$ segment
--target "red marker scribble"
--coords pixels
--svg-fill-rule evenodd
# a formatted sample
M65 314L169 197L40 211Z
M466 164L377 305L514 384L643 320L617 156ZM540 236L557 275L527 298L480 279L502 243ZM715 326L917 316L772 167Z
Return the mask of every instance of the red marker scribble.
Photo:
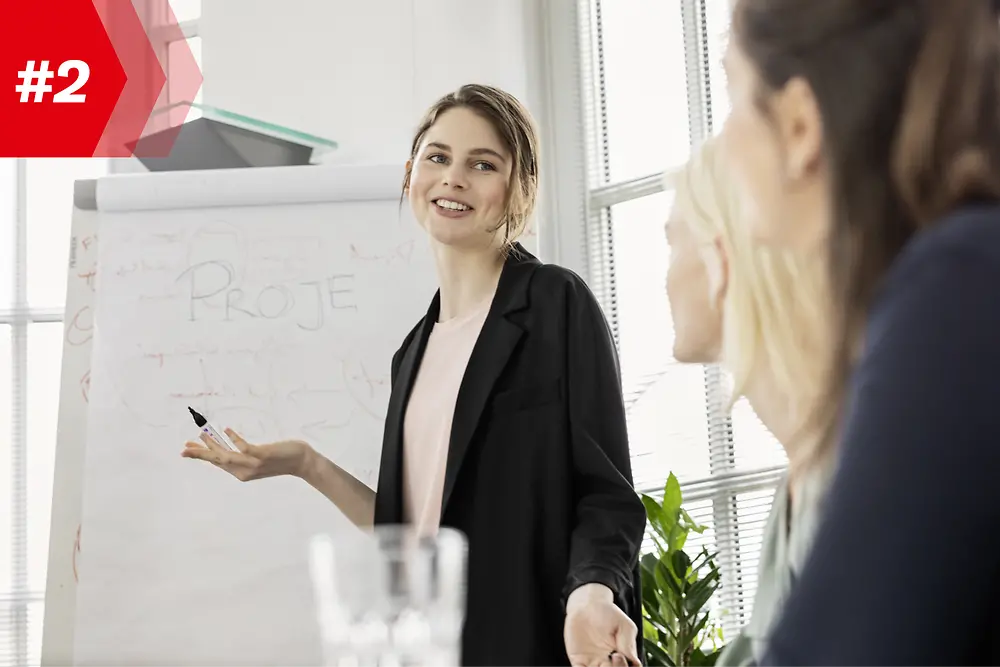
M66 335L66 343L73 346L82 346L91 340L93 336L93 322L82 321L82 317L90 312L90 306L85 305L73 315L67 328Z
M75 582L79 582L77 562L77 554L79 554L81 550L81 525L78 525L74 542L72 558L72 565L74 578Z
M93 292L95 288L95 280L97 273L96 269L92 268L90 271L83 273L78 274L78 277L84 280L87 285Z
M97 235L92 235L94 236L89 236L84 238L81 243L84 249L84 250L88 250L91 244L97 241Z
M217 391L202 391L204 392L184 393L171 393L169 397L176 399L189 399L196 398L217 397L221 397L223 394Z
M144 358L150 359L154 359L158 361L158 367L162 368L164 364L164 353L160 352L161 353L148 353L144 354Z
M84 402L89 403L90 377L92 376L89 369L81 378L79 382L81 389L81 391Z

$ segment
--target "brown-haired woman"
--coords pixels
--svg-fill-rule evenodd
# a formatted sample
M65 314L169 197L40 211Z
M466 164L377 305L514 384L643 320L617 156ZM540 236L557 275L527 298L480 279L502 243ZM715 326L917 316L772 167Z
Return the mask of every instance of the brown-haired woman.
M824 520L771 640L766 662L780 664L999 664L1000 656L1000 449L996 442L996 379L1000 374L1000 35L992 1L980 0L736 0L726 59L732 107L722 138L731 164L755 209L753 226L760 241L803 249L823 248L828 265L838 344L831 354L826 399L816 417L827 435L811 456L827 457L839 438L839 470L831 486Z
M426 229L435 258L440 287L423 319L410 331L391 361L392 391L386 419L377 494L301 441L250 446L231 433L243 452L226 453L208 439L187 445L185 456L208 460L244 480L283 474L299 475L331 500L358 525L409 523L430 534L443 524L461 530L468 538L467 608L462 640L462 663L476 665L559 665L624 665L627 658L638 663L641 620L638 555L645 528L645 511L633 487L617 356L612 335L596 300L582 279L564 268L540 263L517 242L534 207L539 177L537 133L528 111L511 95L489 86L467 85L435 102L422 121L413 142L403 189L418 222Z

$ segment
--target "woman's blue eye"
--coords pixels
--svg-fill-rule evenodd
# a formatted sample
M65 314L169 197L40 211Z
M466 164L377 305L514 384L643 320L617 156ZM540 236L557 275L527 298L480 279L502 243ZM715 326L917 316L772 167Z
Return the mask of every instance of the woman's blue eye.
M491 163L484 161L480 161L473 164L473 169L484 171L496 171L496 167ZM426 160L438 164L446 164L448 161L448 157L442 154L432 154L427 156Z

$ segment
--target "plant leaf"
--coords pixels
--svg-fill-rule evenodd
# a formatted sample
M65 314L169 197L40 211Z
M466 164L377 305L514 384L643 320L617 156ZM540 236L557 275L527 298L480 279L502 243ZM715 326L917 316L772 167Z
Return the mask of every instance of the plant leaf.
M694 639L697 635L704 628L708 621L710 616L710 612L706 612L692 627L693 632L691 638Z
M657 562L654 574L657 584L664 590L674 594L678 598L682 596L683 592L677 579L671 567L666 559L660 559Z
M672 513L666 512L658 502L653 498L647 495L643 494L641 499L646 510L648 526L652 529L654 536L659 536L668 547L671 542L671 535L676 526L676 518Z
M681 550L671 554L671 560L670 562L672 570L678 581L686 581L691 564L691 560L685 552Z
M690 663L691 667L714 667L722 651L721 648L706 653L699 648L695 648L692 652L690 659Z
M711 598L720 586L717 576L711 575L697 581L689 587L685 600L686 608L688 612L693 613L701 609Z
M707 526L699 524L693 520L689 513L681 507L680 512L686 526L690 530L702 535L707 528Z
M659 634L655 626L645 617L643 619L643 638L654 641L658 638Z
M646 663L652 667L676 667L663 648L655 643L644 638L644 647L646 655Z
M682 493L680 485L675 475L671 472L668 477L665 484L662 506L664 513L670 516L677 516L681 510L682 500Z

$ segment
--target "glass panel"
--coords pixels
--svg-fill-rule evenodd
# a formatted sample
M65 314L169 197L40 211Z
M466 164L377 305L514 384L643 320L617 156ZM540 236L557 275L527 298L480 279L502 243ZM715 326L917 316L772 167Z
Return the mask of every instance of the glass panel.
M709 476L708 419L702 366L676 364L672 356L674 334L664 284L669 255L663 228L674 196L665 192L612 206L611 211L614 240L614 258L623 385L627 405L635 482L638 489L660 489L671 470L682 481Z
M0 489L5 489L0 494L0 546L0 597L9 589L12 575L12 542L10 538L12 529L11 518L12 511L10 490L13 486L12 471L11 425L12 409L12 374L11 329L10 325L0 325Z
M30 324L28 331L28 358L27 428L28 444L27 470L28 510L28 569L30 590L44 590L46 581L57 419L58 412L63 331L63 323Z
M684 39L680 3L676 1L654 2L647 0L615 0L601 3L601 24L606 95L607 133L611 183L656 173L686 160L689 153L689 128Z
M17 190L16 175L16 160L12 158L0 159L0 309L8 308L13 302L13 291L15 275L17 268L15 264L15 253L14 234L16 227L16 194Z
M109 160L94 158L76 159L29 159L27 164L27 300L32 307L63 308L65 303L68 256L72 215L74 181L78 179L97 178L108 174Z

